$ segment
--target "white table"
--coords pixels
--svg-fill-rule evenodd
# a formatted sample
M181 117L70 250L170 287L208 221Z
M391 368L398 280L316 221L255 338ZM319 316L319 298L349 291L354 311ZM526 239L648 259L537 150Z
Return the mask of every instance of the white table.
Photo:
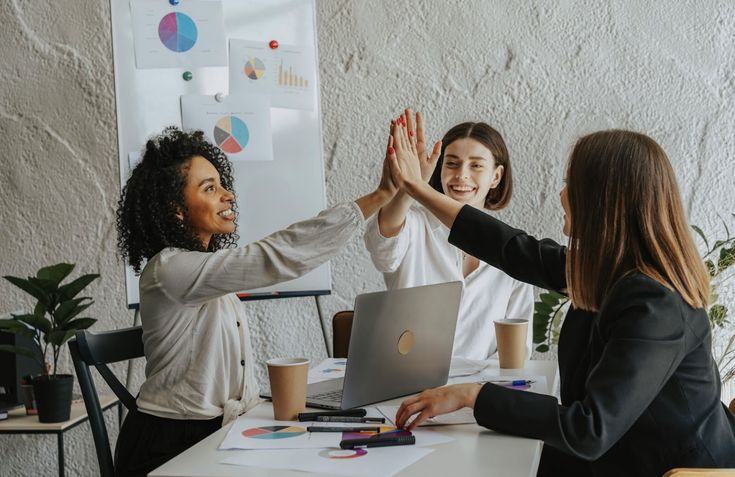
M506 477L535 477L543 445L541 441L498 434L474 424L463 425L442 426L441 432L456 439L452 442L436 445L435 451L397 474L402 477L500 475ZM226 426L152 472L149 477L255 476L284 476L303 477L308 474L291 470L281 470L219 464L221 460L235 452L252 452L248 451L217 451L218 446L231 426ZM556 389L558 378L556 361L529 361L524 369L514 370L499 370L496 359L482 374L492 373L501 376L546 376L549 394L553 394ZM272 419L272 405L267 401L248 412L247 416ZM387 403L401 403L402 398Z

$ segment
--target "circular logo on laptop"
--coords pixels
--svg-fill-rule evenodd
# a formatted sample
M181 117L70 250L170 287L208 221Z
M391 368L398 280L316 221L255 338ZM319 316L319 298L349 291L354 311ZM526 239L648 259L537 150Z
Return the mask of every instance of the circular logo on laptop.
M412 349L414 345L414 334L409 330L405 330L400 336L397 344L398 352L402 355L407 355Z

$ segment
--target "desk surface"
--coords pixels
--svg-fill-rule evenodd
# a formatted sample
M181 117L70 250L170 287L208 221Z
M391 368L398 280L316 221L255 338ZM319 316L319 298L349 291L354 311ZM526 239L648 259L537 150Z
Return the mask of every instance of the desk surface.
M45 432L51 433L63 431L68 428L72 427L88 417L83 401L79 400L72 403L70 416L69 420L56 423L39 423L37 415L26 415L24 406L19 407L8 412L8 419L0 421L0 434L4 432L32 432L36 433ZM115 396L109 395L99 395L100 404L103 410L108 408L115 404L118 400Z
M417 477L459 475L502 475L506 477L535 477L543 445L541 441L498 434L474 424L442 426L441 432L456 439L451 442L434 446L435 451L396 475L403 477ZM305 472L224 465L219 462L234 452L255 452L251 451L217 451L218 446L231 426L226 426L152 472L149 477L166 477L237 476L246 474L250 476L295 476L304 477ZM556 361L529 361L524 369L514 370L499 370L496 359L491 365L484 373L495 373L499 376L518 376L541 375L546 376L550 394L556 389L558 375ZM265 402L246 414L251 417L272 418L272 407L270 402ZM403 398L388 402L400 403Z

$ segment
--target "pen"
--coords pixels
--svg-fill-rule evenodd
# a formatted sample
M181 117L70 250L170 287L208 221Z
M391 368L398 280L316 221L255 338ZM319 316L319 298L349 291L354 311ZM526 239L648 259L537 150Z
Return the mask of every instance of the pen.
M489 381L485 381L487 382L495 384L504 384L514 386L518 386L530 384L532 384L536 381L530 380L491 380Z
M381 429L378 427L342 427L320 426L308 426L307 429L308 432L374 432L378 433Z
M344 416L317 416L315 420L318 422L333 422L356 423L385 423L385 418L373 417L366 417Z
M388 436L378 434L369 438L359 439L348 439L340 441L340 448L345 449L353 449L359 446L364 446L369 448L374 447L394 446L405 445L411 445L415 444L415 435Z
M352 409L350 410L322 411L314 412L304 412L298 414L298 420L301 422L307 421L311 421L315 420L318 416L340 416L359 417L363 417L367 414L365 409Z

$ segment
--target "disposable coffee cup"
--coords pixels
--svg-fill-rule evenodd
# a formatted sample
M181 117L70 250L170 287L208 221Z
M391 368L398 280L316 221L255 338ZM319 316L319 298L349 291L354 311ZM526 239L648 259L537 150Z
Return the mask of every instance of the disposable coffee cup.
M499 362L499 367L506 369L514 369L523 368L525 360L526 350L526 343L528 328L528 320L524 319L505 319L494 321Z
M297 420L297 415L305 410L308 372L310 360L305 358L279 358L266 361L268 371L275 420L288 421Z

